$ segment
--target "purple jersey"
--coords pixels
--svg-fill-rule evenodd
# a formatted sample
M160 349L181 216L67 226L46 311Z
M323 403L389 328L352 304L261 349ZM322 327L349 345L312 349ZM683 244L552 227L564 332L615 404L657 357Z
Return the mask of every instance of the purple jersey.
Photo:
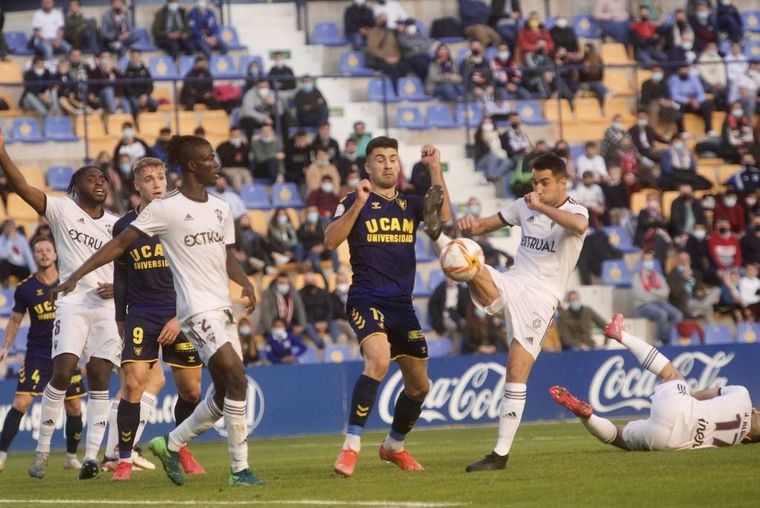
M48 299L48 293L59 281L50 286L44 284L33 274L17 286L14 295L14 301L13 312L23 314L28 311L30 316L30 325L27 342L27 357L44 357L49 359L51 357L53 324L55 319L55 306Z

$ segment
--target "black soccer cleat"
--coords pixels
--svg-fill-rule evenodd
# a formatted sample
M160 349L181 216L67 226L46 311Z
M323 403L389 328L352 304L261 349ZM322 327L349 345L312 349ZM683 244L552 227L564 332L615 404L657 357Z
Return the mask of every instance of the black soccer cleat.
M506 469L509 454L502 456L493 451L479 461L472 463L466 467L466 472L476 472L498 470Z
M97 477L99 472L99 467L97 461L90 459L84 461L80 470L78 477L79 480L83 480L92 479Z
M443 190L441 186L437 185L433 185L427 191L424 198L423 212L424 230L434 242L440 236L442 228L442 222L440 216L440 212L443 201Z

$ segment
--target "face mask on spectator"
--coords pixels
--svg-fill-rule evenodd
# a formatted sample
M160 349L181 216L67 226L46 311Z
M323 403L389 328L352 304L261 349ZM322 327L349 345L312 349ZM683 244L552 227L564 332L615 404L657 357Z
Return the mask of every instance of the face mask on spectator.
M518 121L512 121L514 122L510 122L510 124L511 128L516 130L519 129L520 125L520 122Z
M475 316L479 319L483 319L486 315L486 312L481 308L477 308L477 306L474 310L474 312Z
M498 54L499 59L503 61L507 61L510 57L510 52L508 51L499 51Z
M275 285L277 290L280 294L284 295L288 294L290 291L290 284L288 283L279 283Z
M365 5L365 0L354 0L353 3L358 6L362 6Z
M757 198L753 196L748 196L750 197L745 198L745 204L749 207L754 207L757 202Z
M321 188L323 192L327 193L331 193L334 191L334 187L333 183L329 182L325 182L321 184Z
M416 25L412 24L411 25L407 25L406 29L406 33L409 35L413 35L417 34L418 29Z
M539 20L535 19L532 19L528 21L528 24L529 28L533 29L537 29L538 28L540 24Z
M650 270L648 271L654 270L655 266L655 262L652 260L645 260L642 263L642 267L646 270Z
M267 88L261 88L257 90L257 94L262 98L267 98L269 97L271 93L271 89Z
M127 174L132 170L131 164L128 162L122 162L120 163L119 164L119 169L122 173L126 175Z
M567 19L563 18L560 18L555 21L556 26L563 29L567 27L568 26L568 22Z
M179 4L177 3L169 3L167 6L167 7L170 11L174 12L178 11L179 7Z
M313 224L317 222L319 218L319 213L317 212L309 212L307 215L307 220L308 222Z
M38 76L40 76L44 75L45 71L45 69L44 67L40 68L38 67L34 67L33 69L35 74Z
M648 124L648 120L644 119L638 119L637 121L637 125L640 127L646 127Z
M349 188L353 188L359 183L359 179L353 178L346 180L346 184Z
M468 210L469 210L469 214L473 216L479 216L481 212L481 207L478 205L472 204L474 205L469 205Z
M472 49L471 50L471 55L476 57L482 54L480 53L482 52L480 48L474 48Z
M690 41L683 41L682 44L682 48L687 51L690 51L693 47L693 43Z
M232 138L230 141L230 142L234 147L238 148L243 145L243 140L240 138Z
M709 11L697 11L696 16L698 20L702 21L706 21L709 17Z
M718 228L718 232L723 236L727 236L729 232L729 230L727 227L723 226Z
M737 118L741 118L744 114L743 109L732 109L732 112L733 116Z
M289 220L287 215L279 215L277 218L277 222L280 226L284 226L288 224Z
M314 89L314 84L311 82L307 82L302 84L302 89L303 91L308 93L313 91Z
M652 77L653 81L658 82L660 82L663 78L663 74L659 72L654 72L656 73L653 73L651 77Z
M706 230L700 229L696 230L694 230L693 233L694 238L701 241L702 239L703 241L706 236Z
M624 127L622 123L617 121L615 122L613 122L612 125L613 129L617 130L618 131L623 131Z
M340 283L336 285L336 291L339 293L347 293L349 289L349 284L347 283Z
M731 5L731 0L721 0L721 4L726 6Z
M281 327L271 328L271 333L272 337L278 340L283 340L287 338L287 330Z
M251 334L252 330L251 327L247 326L243 326L239 328L239 334L243 336L247 336Z
M724 203L728 208L735 206L737 203L737 198L733 197L728 197L724 198Z
M572 311L577 312L582 309L582 303L579 301L572 301L574 302L570 302L569 307Z
M684 143L681 141L677 141L673 143L673 147L678 150L682 150L684 147Z
M494 130L494 127L492 123L488 122L482 124L482 130L485 132L490 132Z
M125 128L122 132L123 138L129 140L133 139L134 135L134 130L131 128Z

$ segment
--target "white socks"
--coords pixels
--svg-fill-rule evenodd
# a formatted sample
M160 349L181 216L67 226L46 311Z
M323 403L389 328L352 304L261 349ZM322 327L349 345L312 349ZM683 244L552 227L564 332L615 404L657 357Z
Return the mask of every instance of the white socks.
M361 449L361 436L359 435L347 433L344 442L342 449L347 450L345 449L350 449L358 453Z
M97 460L97 456L108 424L110 403L108 391L96 391L90 390L87 409L87 428L85 454L85 460Z
M387 450L394 452L398 452L404 449L404 440L394 439L389 433L385 439L383 443L383 447Z
M227 432L228 449L231 462L231 469L233 474L249 468L248 461L247 429L246 420L246 400L238 401L225 398L223 411L225 427Z
M500 408L500 417L497 443L494 451L498 454L503 456L508 454L512 445L517 430L521 421L522 416L526 400L526 384L522 383L505 383L505 389Z
M115 460L119 457L118 444L118 424L117 422L118 408L120 401L118 399L111 402L108 419L108 430L106 439L105 458Z
M433 243L434 250L436 255L440 255L440 253L445 246L453 240L445 234L441 232L439 236Z
M640 339L623 331L621 339L622 344L635 356L642 366L658 376L670 361L653 346Z
M144 392L141 398L140 405L140 420L135 436L134 442L135 446L139 443L140 438L154 410L157 400L156 396L146 392Z
M48 383L43 393L41 408L40 427L36 450L38 452L49 453L52 436L61 413L64 401L66 390L58 390Z
M168 447L170 451L177 452L194 438L210 429L223 415L221 410L217 406L213 400L214 394L214 390L209 390L206 397L195 409L192 414L171 432L168 437Z
M603 443L608 444L612 443L617 436L617 429L615 425L608 420L592 414L590 418L580 418L581 421L590 433Z

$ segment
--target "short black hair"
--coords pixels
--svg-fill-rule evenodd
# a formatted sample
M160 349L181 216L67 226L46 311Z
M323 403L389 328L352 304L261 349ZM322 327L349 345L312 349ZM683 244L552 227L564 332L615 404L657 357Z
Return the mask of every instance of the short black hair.
M547 152L536 157L532 162L532 170L539 171L550 170L555 177L567 177L567 170L566 165L562 158L550 152Z
M369 159L372 153L375 149L382 148L391 148L398 151L398 142L396 139L384 136L379 136L372 139L368 144L366 148L366 158Z
M67 193L71 195L75 195L76 188L80 183L83 178L90 169L97 170L105 179L108 183L109 179L107 173L103 169L98 166L92 165L86 165L79 168L72 176L69 184L67 188Z
M167 149L167 161L170 167L179 166L183 171L189 161L195 160L196 155L196 150L211 146L206 140L200 137L186 135L182 136L178 135L174 135L170 140Z

